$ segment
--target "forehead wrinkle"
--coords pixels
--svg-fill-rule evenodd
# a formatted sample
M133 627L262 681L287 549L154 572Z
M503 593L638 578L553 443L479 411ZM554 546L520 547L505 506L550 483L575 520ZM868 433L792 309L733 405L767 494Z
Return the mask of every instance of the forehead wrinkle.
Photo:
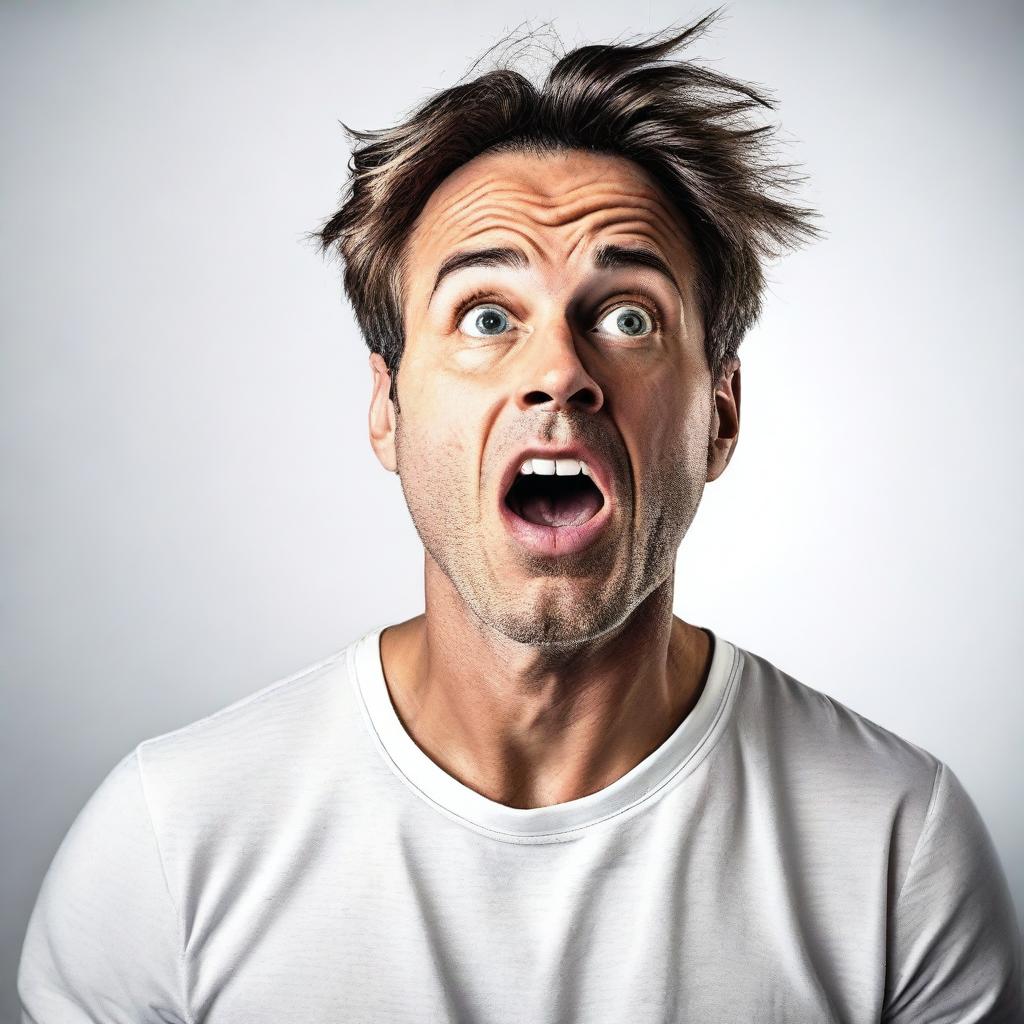
M528 233L516 227L499 224L487 224L471 234L461 238L461 242L467 242L478 238L482 235L494 230L500 230L506 232L519 240L526 251L528 257L535 256L538 262L546 260L546 253ZM494 240L499 244L509 239Z
M472 211L467 211L466 215L459 220L460 225L464 220L469 225L474 225L481 221L490 219L500 222L506 219L524 211L508 204L495 203ZM527 219L536 221L527 211Z
M423 235L442 235L452 226L456 226L469 216L475 216L477 209L476 201L481 195L485 194L493 183L490 178L483 181L469 184L450 198L444 198L440 191L435 191L429 198L414 226L412 238Z
M662 201L645 197L635 197L638 201L634 204L629 204L613 201L621 198L617 194L611 202L594 209L593 215L606 214L610 217L631 214L638 219L640 210L669 233L678 232L680 227L677 214Z
M609 189L576 198L571 202L538 200L535 196L524 194L516 202L499 204L501 211L524 216L540 226L558 228L606 212L618 215L628 212L635 216L642 210L653 219L669 225L671 219L666 215L663 203L655 197L644 195L633 195ZM633 198L634 203L622 202Z
M435 235L437 245L456 244L469 238L477 236L484 231L498 228L517 231L513 224L517 213L523 213L507 203L491 202L486 205L472 205L455 212L450 216L440 216L432 224L424 225L423 230L425 234ZM526 219L536 221L526 213Z
M568 215L561 217L537 217L529 205L511 208L506 204L493 203L485 207L465 210L439 227L442 238L453 235L460 240L476 237L488 230L507 230L532 241L526 230L515 223L517 215L522 215L538 229L570 228L570 235L567 247L570 251L576 248L580 238L619 220L628 220L632 224L649 225L656 234L659 230L669 241L679 233L678 225L665 214L657 203L645 204L639 207L620 205L601 205L580 215L573 215L573 211L565 211ZM642 218L641 213L647 213L649 221Z
M660 188L645 169L624 155L578 152L576 160L559 159L572 154L556 152L550 153L485 153L458 168L434 192L426 205L431 206L438 202L448 207L461 207L485 192L523 196L537 205L550 206L564 205L583 191L605 191L635 199L662 198Z
M534 199L534 205L547 210L563 209L567 219L575 219L603 209L629 207L631 199L634 206L653 212L658 212L664 207L664 203L655 193L643 192L635 193L611 186L607 186L597 190L590 190L587 195L576 198L570 202L563 199L543 201Z
M487 198L491 200L485 205L476 205L465 210L451 222L453 226L472 225L482 220L490 219L502 225L519 220L524 220L538 227L558 227L575 219L572 213L567 217L549 213L550 208L543 204L534 202L529 193L513 193L509 189L505 194L508 198L500 199L497 193Z
M624 235L647 242L671 265L675 263L677 254L682 250L686 263L689 267L689 259L684 242L671 227L655 219L653 223L643 219L621 218L617 212L599 211L590 218L575 227L572 234L571 251L575 253L588 242L599 244Z
M436 242L438 246L458 245L492 230L500 230L509 232L525 240L531 248L536 248L535 240L511 217L507 206L495 204L488 207L467 211L457 218L438 227Z
M607 173L592 174L581 182L579 174L568 178L569 188L543 191L544 184L507 182L507 175L492 173L457 189L450 199L441 198L439 208L429 211L431 220L419 224L427 248L450 250L496 230L519 241L530 262L548 263L559 258L564 262L576 261L588 240L597 242L627 234L652 246L673 266L681 249L688 265L687 234L676 212L653 186L641 180L628 182L622 187L609 182ZM555 229L560 237L541 237ZM487 244L501 244L492 237ZM603 240L595 237L605 231Z
M530 202L542 205L551 205L565 202L568 198L599 183L606 176L602 174L591 175L587 180L579 181L580 174L573 175L570 186L557 192L549 187L545 190L543 181L539 188L532 182L521 184L507 181L507 176L499 173L492 173L484 178L478 185L457 194L457 200L470 199L469 193L489 191L495 195L503 195L520 196ZM610 186L610 190L614 191L614 186Z
M624 200L631 200L638 206L655 214L664 204L657 192L641 183L625 188L607 183L604 175L598 175L556 193L539 191L531 185L520 186L503 180L502 175L490 175L482 181L467 186L448 200L442 199L442 209L433 212L431 219L435 227L438 223L456 223L480 205L481 198L486 201L485 210L496 206L515 210L541 224L559 226L584 216L590 211L614 204L621 207Z
M512 189L508 190L518 194L531 205L547 209L579 202L578 194L592 189L600 180L599 178L577 184L558 192L550 191L542 192L532 188ZM608 192L616 192L615 188L608 186ZM618 190L617 194L623 195L629 194Z
M442 209L461 208L471 204L477 196L492 191L496 184L500 187L500 176L492 175L476 182L471 182L458 191L450 199L443 196L444 186L432 195L428 203L435 202L442 204Z
M670 235L680 232L680 227L665 204L652 197L627 195L609 192L582 198L567 206L546 205L538 210L536 204L531 219L547 227L567 227L573 230L591 230L595 218L602 219L606 223L618 218L631 217L640 222L645 214L653 223ZM637 200L632 204L623 202L624 198Z
M441 209L427 211L433 221L444 220L459 216L474 207L482 197L497 205L509 206L518 203L522 205L545 205L545 197L529 186L521 186L507 181L503 175L493 174L476 183L468 185L449 199L435 193L428 202L428 206L440 204ZM589 186L585 183L569 190L570 194Z

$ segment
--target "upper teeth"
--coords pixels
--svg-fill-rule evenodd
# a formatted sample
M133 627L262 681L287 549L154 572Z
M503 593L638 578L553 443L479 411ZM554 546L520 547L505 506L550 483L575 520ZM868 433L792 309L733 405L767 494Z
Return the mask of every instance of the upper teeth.
M556 475L564 476L575 475L581 473L590 477L590 470L584 462L570 458L545 459L539 458L532 458L523 462L519 472L523 474Z

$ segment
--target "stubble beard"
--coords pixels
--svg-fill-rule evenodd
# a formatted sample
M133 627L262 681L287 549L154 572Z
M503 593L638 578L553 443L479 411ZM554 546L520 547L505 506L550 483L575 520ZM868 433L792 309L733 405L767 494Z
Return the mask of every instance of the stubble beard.
M396 456L402 489L413 523L426 551L453 586L465 605L483 625L522 645L579 648L622 624L651 593L673 578L678 547L694 519L702 497L706 470L696 457L677 452L677 462L657 478L659 485L653 501L633 510L634 516L623 525L627 532L618 544L629 546L624 573L618 558L611 573L598 574L602 584L591 589L558 585L559 575L578 576L588 563L588 550L568 557L561 566L552 563L550 572L538 572L536 579L547 576L551 583L539 587L500 579L479 539L484 524L452 502L452 491L439 482L459 478L436 470L419 485L415 471L402 475L401 430L396 434Z

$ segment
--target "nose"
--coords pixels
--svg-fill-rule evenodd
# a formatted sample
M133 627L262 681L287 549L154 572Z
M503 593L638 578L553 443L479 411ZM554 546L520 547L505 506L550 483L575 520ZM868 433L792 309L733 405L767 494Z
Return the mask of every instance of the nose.
M595 412L602 407L604 398L602 389L580 360L572 330L566 320L537 331L527 347L529 352L523 368L517 399L520 409L567 411L573 409Z

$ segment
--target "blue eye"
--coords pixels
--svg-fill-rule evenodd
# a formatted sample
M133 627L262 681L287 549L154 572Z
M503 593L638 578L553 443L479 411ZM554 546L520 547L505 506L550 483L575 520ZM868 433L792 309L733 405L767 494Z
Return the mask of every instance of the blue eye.
M470 336L477 337L486 337L498 335L505 332L509 325L509 318L500 308L493 306L477 306L467 312L460 323L459 329Z
M599 323L597 329L609 333L619 333L628 337L638 337L651 333L654 327L651 317L645 310L636 306L620 306L608 313Z

